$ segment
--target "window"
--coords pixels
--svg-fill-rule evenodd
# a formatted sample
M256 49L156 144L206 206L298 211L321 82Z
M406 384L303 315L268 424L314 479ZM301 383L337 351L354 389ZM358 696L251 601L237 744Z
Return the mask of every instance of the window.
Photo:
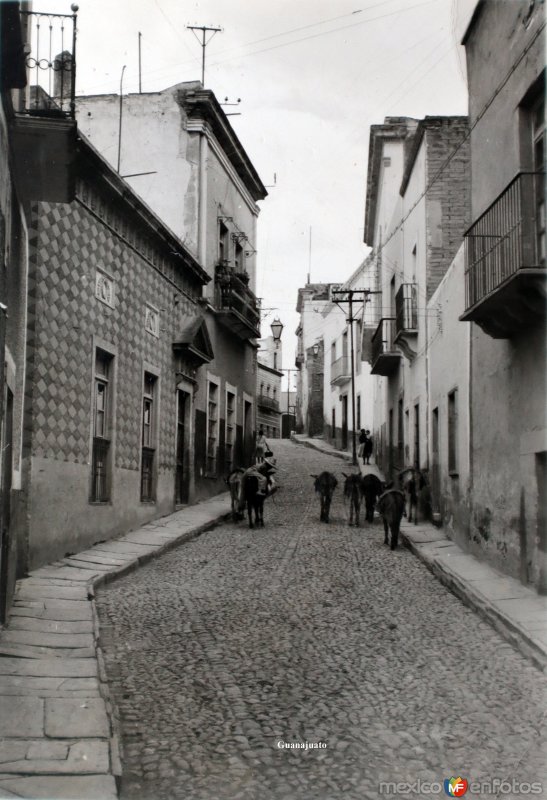
M276 369L277 369L278 356L278 352L274 352L273 357L273 368Z
M333 437L335 436L336 426L336 415L335 408L332 408L332 412L331 417L332 417L331 421L332 425L331 436Z
M458 458L457 447L458 425L457 398L457 389L448 394L448 470L450 475L458 475Z
M234 450L236 430L236 396L234 392L226 390L226 420L225 443L225 467L229 472L233 468L234 456Z
M361 429L361 396L359 393L356 397L356 429L359 430Z
M218 402L219 388L216 382L210 380L208 384L208 405L207 428L207 474L211 476L215 476L217 471L218 424Z
M155 434L155 420L154 407L157 377L145 371L144 380L142 414L142 437L141 460L141 502L153 502L155 498L154 484Z
M110 434L112 407L112 356L104 351L97 348L95 355L93 408L93 432L91 502L108 502L109 498L110 480L109 469Z
M404 426L403 403L403 398L399 398L398 405L398 415L397 419L398 437L398 441L397 445L398 449L398 456L399 464L401 468L405 466L404 462L405 458L404 449Z
M228 229L222 220L219 220L219 231L218 252L219 262L224 262L229 260L229 244Z
M332 342L331 347L331 364L335 364L334 363L336 359L336 342Z

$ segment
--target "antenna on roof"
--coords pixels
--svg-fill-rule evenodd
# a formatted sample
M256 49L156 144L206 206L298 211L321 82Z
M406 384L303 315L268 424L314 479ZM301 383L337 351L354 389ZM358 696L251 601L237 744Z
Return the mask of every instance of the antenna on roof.
M206 48L209 43L217 32L222 32L222 28L218 27L202 26L193 26L189 25L185 26L194 33L194 35L202 47L202 80L201 78L202 85L204 88L205 62ZM196 33L196 31L201 31L201 39ZM207 39L207 33L212 31L212 35Z

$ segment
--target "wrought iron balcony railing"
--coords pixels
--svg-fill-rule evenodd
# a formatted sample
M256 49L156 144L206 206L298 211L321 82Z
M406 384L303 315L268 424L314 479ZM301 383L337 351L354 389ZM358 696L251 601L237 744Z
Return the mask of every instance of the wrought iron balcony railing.
M257 398L257 405L267 409L275 411L279 411L279 403L278 399L264 394L259 394Z
M466 255L466 309L470 308L498 287L508 278L519 270L529 268L545 268L545 260L540 258L536 246L536 236L539 220L536 220L534 199L539 191L544 192L545 173L519 173L502 193L465 233Z
M396 314L395 339L404 334L416 334L418 329L417 312L417 286L413 283L404 283L400 287L396 294L395 301Z
M331 376L330 380L331 384L341 384L351 379L350 359L347 355L343 355L331 363Z
M371 345L371 373L387 376L392 374L397 368L399 364L401 356L401 352L395 347L395 318L382 318L379 322L378 326L372 338Z
M21 11L22 28L24 37L30 44L30 50L26 59L26 65L29 72L29 84L33 84L29 93L29 100L24 112L39 116L57 116L75 119L76 43L77 13L70 15L25 11Z
M493 338L509 338L517 331L532 324L545 315L545 279L547 275L545 261L545 172L520 172L465 234L465 273L466 311L459 319L476 322Z
M234 271L223 267L217 269L215 279L215 292L216 306L227 326L242 338L258 338L260 334L260 320L259 303L253 292L248 288L247 281Z

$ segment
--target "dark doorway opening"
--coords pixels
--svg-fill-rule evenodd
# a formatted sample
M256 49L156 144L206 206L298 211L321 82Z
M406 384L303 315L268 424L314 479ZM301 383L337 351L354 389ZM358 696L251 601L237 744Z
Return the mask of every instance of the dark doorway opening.
M190 476L189 467L188 430L188 415L190 407L190 397L188 393L182 390L177 390L177 419L176 442L176 495L175 500L177 505L188 503L189 497L189 480Z
M8 579L8 562L10 551L10 530L12 474L13 430L13 393L7 389L6 404L3 435L0 440L2 447L1 465L2 470L0 521L0 623L5 622L7 611Z

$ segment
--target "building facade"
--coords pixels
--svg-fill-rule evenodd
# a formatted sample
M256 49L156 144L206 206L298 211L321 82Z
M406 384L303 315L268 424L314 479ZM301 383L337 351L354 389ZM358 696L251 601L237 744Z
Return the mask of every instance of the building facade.
M4 622L13 595L18 569L19 533L25 514L22 492L23 480L23 459L22 455L26 358L26 300L28 289L27 246L27 228L24 205L25 199L14 168L15 149L14 130L18 94L25 88L27 80L24 53L24 36L19 11L19 3L5 2L0 4L0 281L0 352L2 359L0 374L0 624Z
M310 433L310 422L314 434L319 433L322 425L319 421L323 416L323 387L319 383L317 377L317 368L324 363L324 348L322 344L324 319L323 313L331 304L332 288L338 288L340 284L317 284L309 283L298 291L296 311L300 314L300 321L296 330L297 348L295 357L297 402L296 407L296 430L300 433ZM323 360L317 361L319 351Z
M278 339L274 339L273 335L264 338L259 341L259 348L257 354L257 383L256 392L257 414L257 430L263 429L267 437L274 438L281 438L282 398L282 345L280 332Z
M472 476L470 497L469 546L506 572L546 592L546 475L547 443L545 417L545 274L545 76L544 3L521 0L506 4L485 0L478 3L463 40L466 49L471 133L472 187L471 197L472 223L466 234L464 310L461 319L467 323L470 346L469 405L471 417L470 466ZM492 47L492 41L505 42L503 47Z
M28 523L25 540L28 569L85 548L175 509L195 497L195 467L207 439L197 426L198 413L212 417L210 393L206 399L197 381L198 369L212 360L213 352L201 303L202 287L209 279L196 260L150 211L82 136L73 166L76 174L75 196L71 203L37 202L32 205L29 221L29 292L24 456L28 476L26 484Z
M256 295L256 228L259 211L258 202L266 197L267 192L217 100L211 90L204 90L198 81L176 85L161 92L129 95L122 98L122 132L120 138L120 97L109 95L77 98L77 118L83 132L111 164L117 167L138 194L181 240L211 279L203 291L202 303L213 354L207 372L198 377L198 395L204 399L203 407L196 409L195 427L197 440L206 444L196 450L195 473L195 499L221 491L225 474L237 463L249 463L252 457L256 429L257 341L260 335L260 310Z
M267 439L274 439L281 438L281 422L282 382L283 372L258 361L257 368L257 393L256 397L257 407L257 430L263 429Z

